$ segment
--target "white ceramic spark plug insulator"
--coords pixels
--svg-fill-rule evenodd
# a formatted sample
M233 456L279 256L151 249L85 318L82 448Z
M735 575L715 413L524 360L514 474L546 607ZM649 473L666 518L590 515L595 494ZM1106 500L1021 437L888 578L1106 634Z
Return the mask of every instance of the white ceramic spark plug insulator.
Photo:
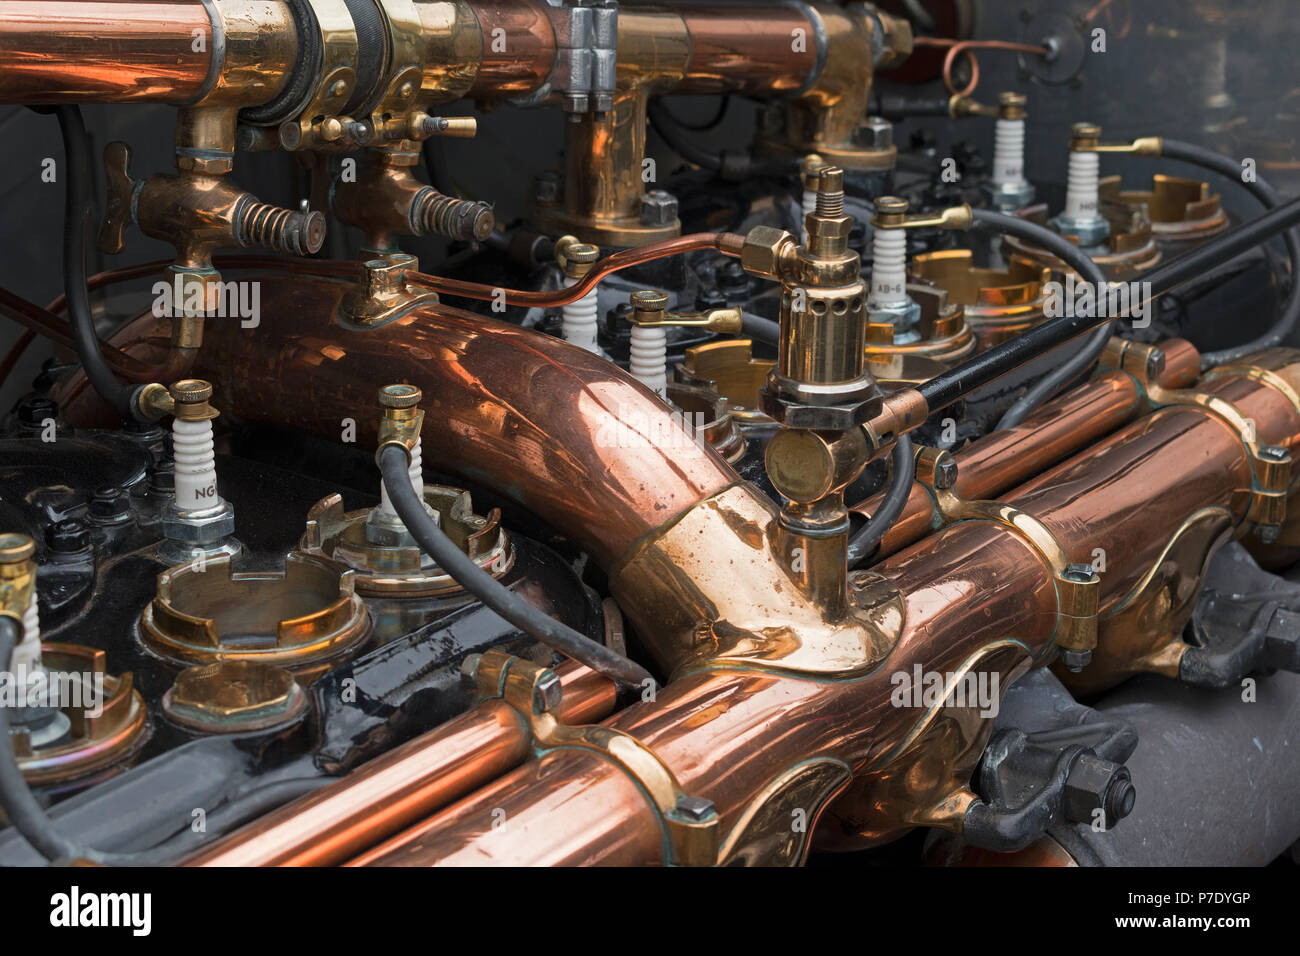
M665 328L647 327L633 325L631 329L630 361L629 370L631 375L661 396L665 396L667 384L666 366L667 356L666 345L667 337Z
M872 277L870 301L873 306L896 305L907 301L906 276L906 235L903 229L877 228L874 232Z
M1024 181L1024 157L1025 123L1024 119L1000 119L996 120L992 180L995 185L1021 185Z
M1068 217L1081 220L1094 219L1098 216L1098 195L1099 157L1097 153L1084 151L1072 150L1069 156L1067 194L1064 213Z
M806 219L807 215L815 211L817 193L815 189L810 189L804 188L802 195L801 205L802 217L800 221L800 226L804 243L806 244L808 240L808 236L806 224Z
M598 296L597 287L593 287L589 292L576 301L562 307L562 333L565 340L593 353L598 353ZM566 278L565 287L570 287L578 283L578 279Z
M36 593L34 587L30 604L23 616L23 636L12 652L11 663L11 670L19 673L21 668L28 673L40 668L42 664L39 619Z
M219 502L211 420L187 421L177 418L173 425L173 437L175 468L175 507L182 512L204 510L215 507Z
M411 453L408 472L412 486L419 500L424 501L424 487L422 471L422 438L418 438ZM381 512L387 516L400 521L389 497L387 487L381 481L381 500L380 504Z

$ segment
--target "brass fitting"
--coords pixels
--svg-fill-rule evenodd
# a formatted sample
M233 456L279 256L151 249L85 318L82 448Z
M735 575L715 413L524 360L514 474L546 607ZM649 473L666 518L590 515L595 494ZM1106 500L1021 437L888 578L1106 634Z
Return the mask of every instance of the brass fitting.
M31 603L32 591L35 585L35 544L28 535L17 533L0 533L0 615L15 619L21 629L23 618Z
M1076 124L1072 128L1073 135L1070 144L1071 150L1082 152L1113 153L1123 153L1157 158L1163 154L1163 137L1140 137L1126 143L1116 143L1104 144L1099 142L1100 128L1087 124ZM1088 129L1096 131L1090 135L1086 132ZM1082 128L1085 132L1080 134Z
M668 296L662 292L650 290L641 290L630 295L632 310L628 320L637 326L650 328L676 326L698 328L712 332L738 334L742 331L742 311L737 308L724 308L695 312L672 312L667 310Z
M409 460L419 439L425 413L418 407L422 399L422 392L418 387L407 384L391 384L380 388L377 398L384 411L379 428L376 464L380 463L383 451L390 446L402 447Z
M878 197L875 202L876 211L871 220L873 227L886 229L901 228L905 229L922 228L934 228L956 230L969 229L973 223L973 208L968 204L946 208L934 214L907 216L908 200L896 197Z
M952 119L959 119L973 116L994 117L1001 115L998 107L981 103L968 96L960 94L954 94L949 101L949 114Z
M554 252L556 260L565 276L570 279L579 280L588 275L600 257L600 250L596 245L579 241L574 235L564 235L556 242Z
M358 227L365 234L364 255L399 253L398 237L437 235L468 241L485 240L495 226L494 210L485 203L448 197L415 179L411 168L419 162L419 153L412 149L391 148L370 150L364 168L354 181L336 179L332 191L332 207L341 222Z
M142 387L136 395L136 404L145 417L151 421L157 421L174 413L174 401L168 388L160 383L149 383Z
M213 394L213 386L208 382L197 379L185 379L171 384L169 391L173 406L172 412L177 419L183 421L200 421L216 419L220 412L209 404Z
M1027 98L1023 93L1008 91L998 94L998 104L995 115L1001 119L1024 119L1027 115Z

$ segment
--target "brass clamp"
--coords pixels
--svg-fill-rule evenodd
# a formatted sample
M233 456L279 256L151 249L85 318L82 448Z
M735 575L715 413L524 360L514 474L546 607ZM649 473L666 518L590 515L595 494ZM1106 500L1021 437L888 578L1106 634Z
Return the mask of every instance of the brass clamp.
M566 726L555 717L562 697L561 681L554 671L495 648L482 654L474 669L474 678L480 699L503 699L528 723L535 748L543 752L558 748L582 749L610 762L632 778L653 803L662 823L670 853L669 865L683 866L715 866L720 844L719 817L711 801L686 794L671 771L650 749L628 733L602 725Z
M921 445L916 452L916 478L928 491L934 500L936 513L947 523L965 520L991 521L1016 533L1039 554L1052 573L1058 601L1058 616L1055 639L1062 661L1069 670L1076 672L1086 667L1097 644L1100 589L1100 576L1090 564L1073 562L1054 534L1036 517L1009 504L994 500L965 500L955 490L958 470L956 460L946 451Z
M17 533L0 534L0 616L14 618L20 627L19 634L21 640L24 616L30 607L35 581L34 542L29 536Z
M387 447L394 446L402 448L409 462L420 438L424 413L418 406L422 398L422 391L416 386L404 384L395 384L382 387L379 391L379 400L384 409L384 416L379 425L378 442L375 459L377 464L381 464L382 454Z
M1281 446L1260 444L1253 421L1245 416L1234 404L1216 394L1198 389L1167 389L1156 381L1164 368L1164 356L1157 347L1114 337L1108 343L1099 360L1099 367L1122 370L1132 376L1142 388L1152 409L1181 405L1199 407L1222 420L1237 433L1251 461L1252 480L1246 520L1254 523L1258 535L1266 542L1275 539L1286 516L1286 500L1291 481L1292 459L1289 451ZM1271 385L1300 407L1300 396L1276 375L1264 369L1224 367L1202 376L1201 385L1232 374L1243 374Z
M694 327L714 332L737 334L741 333L743 318L741 308L723 308L694 312L676 312L667 310L668 296L664 293L652 290L641 290L630 295L632 310L627 317L631 323L643 328L678 327Z

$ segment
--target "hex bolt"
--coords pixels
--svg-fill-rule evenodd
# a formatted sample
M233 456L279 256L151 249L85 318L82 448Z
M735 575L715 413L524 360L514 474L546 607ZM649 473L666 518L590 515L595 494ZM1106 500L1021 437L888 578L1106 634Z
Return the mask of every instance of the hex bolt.
M656 189L645 193L642 198L640 208L640 220L643 225L652 226L669 226L677 219L678 211L678 200L670 193L661 189Z
M75 519L66 519L55 523L48 527L45 535L47 544L52 552L60 554L74 554L87 550L90 546L90 534L84 523Z
M91 521L98 525L108 525L119 524L129 520L130 510L130 498L125 490L117 486L105 485L95 489L87 510Z
M959 471L958 463L950 455L946 454L939 457L934 466L934 484L936 488L943 490L955 487Z
M562 687L559 677L552 671L548 669L543 671L534 687L533 706L536 712L543 713L554 711L560 706L562 695Z
M1136 793L1131 781L1131 775L1125 766L1103 759L1089 752L1083 752L1073 761L1065 782L1063 807L1066 820L1073 823L1093 824L1096 811L1103 810L1105 826L1110 827L1129 814L1135 805Z
M460 678L462 686L473 688L477 686L477 671L483 655L479 653L469 653L463 660L460 669Z

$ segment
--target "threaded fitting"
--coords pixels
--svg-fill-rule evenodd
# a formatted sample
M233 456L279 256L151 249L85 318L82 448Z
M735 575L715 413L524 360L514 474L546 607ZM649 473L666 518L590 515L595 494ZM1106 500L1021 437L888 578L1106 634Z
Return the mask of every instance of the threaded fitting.
M495 225L495 217L492 207L485 203L448 197L430 188L419 203L415 217L418 225L417 234L434 234L465 241L483 241L490 235Z

